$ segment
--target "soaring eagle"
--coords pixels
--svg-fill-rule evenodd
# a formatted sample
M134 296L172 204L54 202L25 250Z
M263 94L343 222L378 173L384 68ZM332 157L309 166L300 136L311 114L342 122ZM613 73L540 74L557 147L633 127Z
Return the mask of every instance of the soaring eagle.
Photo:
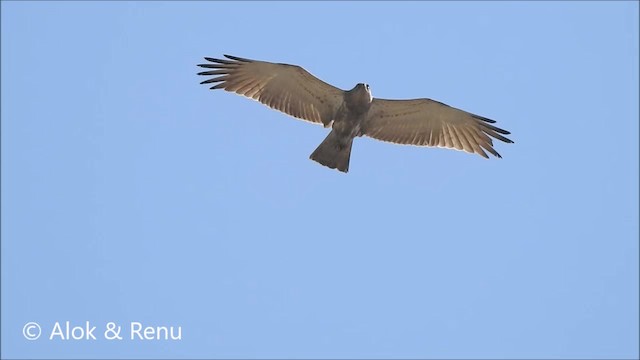
M497 157L502 157L493 147L492 137L509 144L514 142L504 136L511 133L493 125L493 120L461 110L431 99L393 100L373 98L368 84L360 83L350 90L344 91L320 80L301 67L294 65L253 60L228 55L224 55L227 59L205 58L209 63L197 65L211 70L197 73L202 76L214 76L200 83L205 84L217 83L210 89L221 89L254 99L272 108L297 118L332 128L331 132L309 157L323 165L347 173L353 139L363 135L387 142L420 146L439 147L461 150L488 158L486 151Z

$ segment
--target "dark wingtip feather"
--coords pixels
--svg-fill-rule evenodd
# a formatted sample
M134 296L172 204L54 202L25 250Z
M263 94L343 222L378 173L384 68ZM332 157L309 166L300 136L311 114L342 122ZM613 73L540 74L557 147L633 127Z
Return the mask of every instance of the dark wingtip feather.
M206 71L198 73L197 75L203 75L207 76L214 75L227 75L229 72L226 70L213 70L209 71Z
M216 65L219 64L230 65L237 64L237 61L233 61L222 59L206 57L205 58L207 61L215 63ZM209 66L213 66L213 64L209 64Z
M501 134L508 135L512 134L508 131L500 128L489 124L497 123L496 121L488 118L473 114L471 114L473 118L483 121L486 124L478 123L485 129L481 130L488 135L494 138L502 141L506 143L514 143L512 140L500 135ZM489 137L489 147L482 145L488 151L497 158L502 158L502 156L492 147L493 143Z
M199 83L201 84L207 84L211 83L224 81L224 80L217 78L213 78L205 80L201 82Z
M473 114L472 115L473 117L477 119L481 120L488 123L496 123L496 121L488 118Z
M501 128L499 128L495 126L490 125L486 125L484 126L496 132L501 134L508 135L510 134L510 132Z
M234 56L226 54L223 54L223 56L229 59L242 62L251 62L252 60L244 58Z
M497 158L502 158L502 157L492 146L490 150L490 151L493 156Z
M199 67L208 68L218 69L222 67L221 65L217 64L198 64Z

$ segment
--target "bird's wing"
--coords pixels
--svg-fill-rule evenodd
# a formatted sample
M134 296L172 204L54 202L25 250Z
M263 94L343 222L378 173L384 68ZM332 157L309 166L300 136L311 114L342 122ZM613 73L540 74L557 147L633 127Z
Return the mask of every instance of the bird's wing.
M330 123L343 101L343 91L315 77L299 66L259 61L224 55L228 60L204 57L211 63L197 65L214 70L201 72L197 75L214 76L213 78L201 82L201 84L218 83L210 89L222 89L254 99L272 108L301 119L326 125Z
M430 99L398 100L388 100L374 98L361 130L364 135L383 141L410 145L440 147L461 150L488 158L485 150L497 157L502 157L493 148L492 137L507 143L514 142L503 136L511 133L492 125L495 121L484 117L478 116Z

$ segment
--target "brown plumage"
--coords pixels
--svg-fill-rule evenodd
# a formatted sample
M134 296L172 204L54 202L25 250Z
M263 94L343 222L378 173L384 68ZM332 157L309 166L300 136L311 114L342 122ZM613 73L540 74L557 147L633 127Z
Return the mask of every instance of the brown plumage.
M474 153L488 159L487 152L497 157L502 157L493 147L492 137L509 144L514 142L504 136L511 133L493 125L493 120L463 111L431 99L391 100L373 98L367 84L360 83L347 92L321 81L299 66L259 61L224 55L227 59L204 58L210 63L197 65L211 70L198 73L198 75L214 76L201 84L216 84L210 89L222 89L254 99L270 107L295 117L332 128L331 132L309 157L325 166L347 172L353 138L364 135L376 139L401 144L449 148Z

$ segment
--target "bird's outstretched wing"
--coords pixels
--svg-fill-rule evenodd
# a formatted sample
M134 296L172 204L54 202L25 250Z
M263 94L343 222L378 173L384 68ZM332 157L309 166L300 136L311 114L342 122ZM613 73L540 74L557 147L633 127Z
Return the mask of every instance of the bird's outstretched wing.
M342 103L344 94L342 90L324 82L310 74L300 66L259 61L224 55L229 60L204 57L211 63L201 64L197 66L214 70L199 72L198 75L215 76L200 83L202 84L218 83L210 89L222 89L254 99L274 109L281 111L294 117L328 126Z
M501 157L493 147L492 137L507 143L514 142L503 136L511 133L492 125L495 121L484 117L478 116L430 99L398 100L388 100L374 98L365 121L361 130L365 135L379 140L408 145L440 147L461 150L488 158L485 150L497 157Z

